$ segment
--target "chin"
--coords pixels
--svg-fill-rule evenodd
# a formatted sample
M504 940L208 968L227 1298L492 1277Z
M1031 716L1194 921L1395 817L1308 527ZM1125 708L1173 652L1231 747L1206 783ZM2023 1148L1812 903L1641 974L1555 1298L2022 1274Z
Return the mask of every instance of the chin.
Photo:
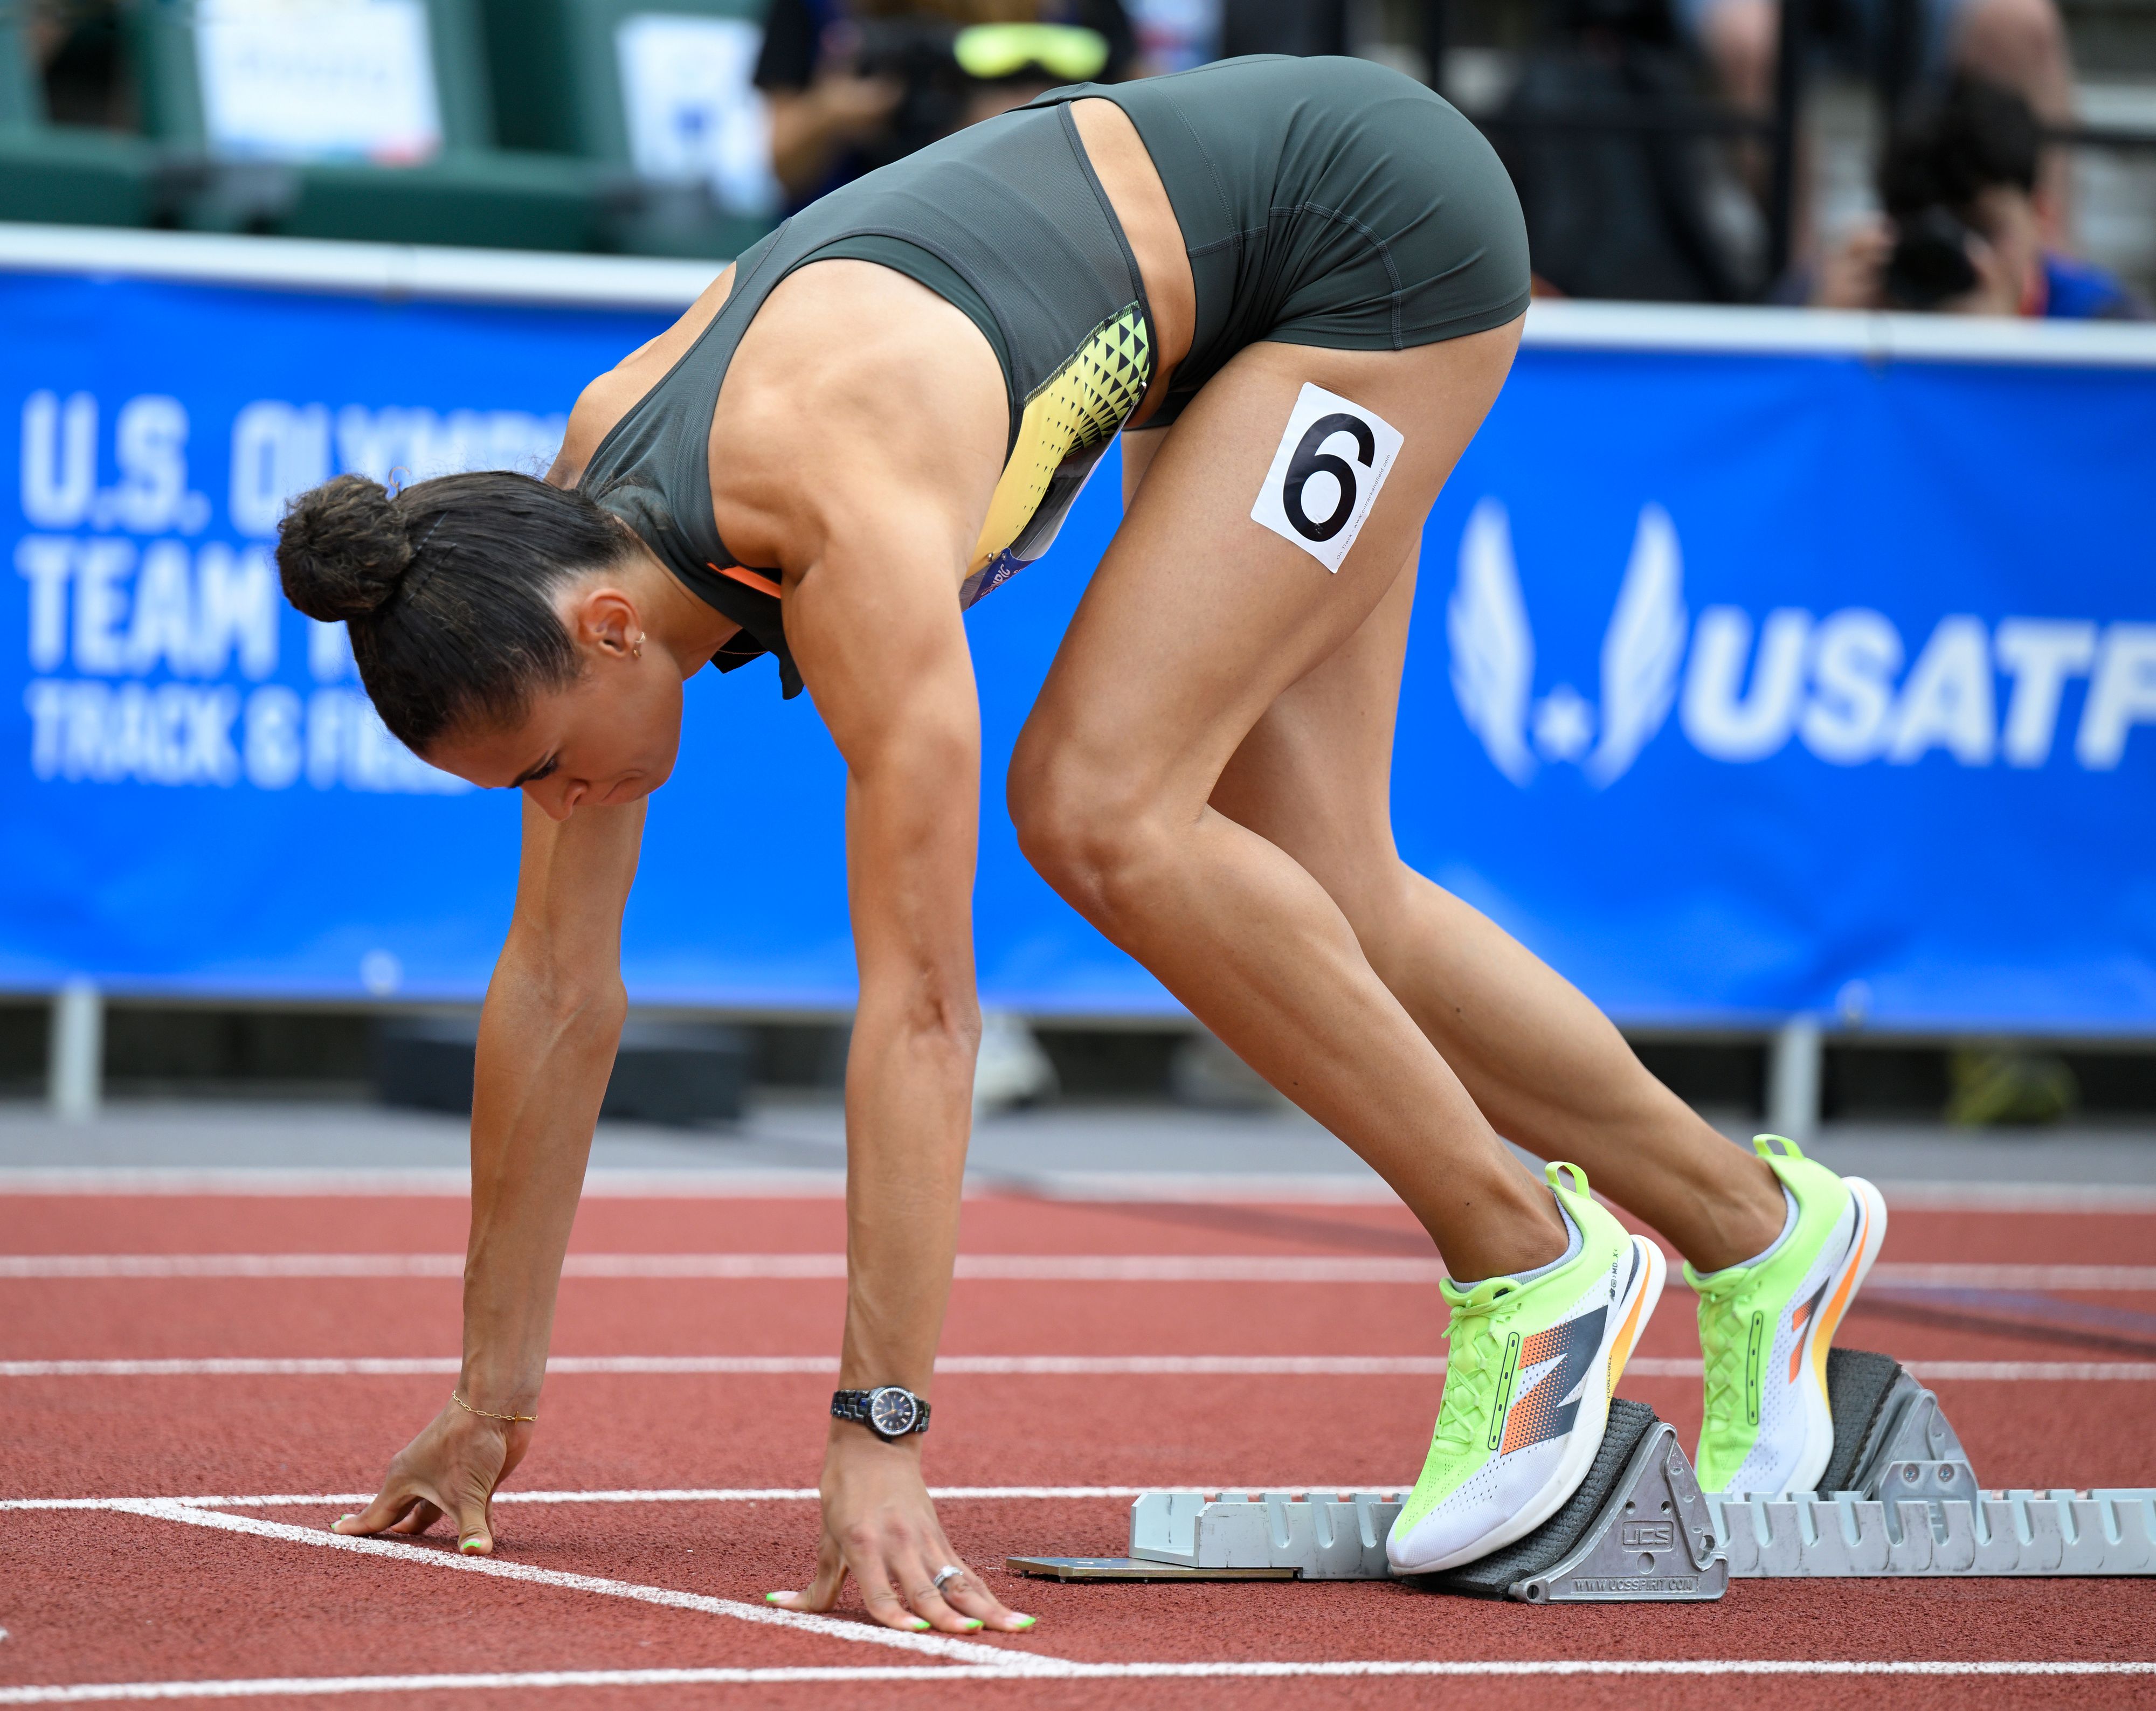
M670 768L656 775L640 773L624 779L613 786L601 800L602 806L620 806L646 797L665 782L670 773Z

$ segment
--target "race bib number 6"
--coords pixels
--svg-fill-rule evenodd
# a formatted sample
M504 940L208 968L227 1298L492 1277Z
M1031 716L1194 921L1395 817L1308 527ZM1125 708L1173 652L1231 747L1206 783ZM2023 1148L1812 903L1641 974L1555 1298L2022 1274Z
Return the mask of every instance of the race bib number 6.
M1404 441L1400 434L1371 410L1305 382L1250 514L1251 520L1306 551L1335 575L1355 541Z

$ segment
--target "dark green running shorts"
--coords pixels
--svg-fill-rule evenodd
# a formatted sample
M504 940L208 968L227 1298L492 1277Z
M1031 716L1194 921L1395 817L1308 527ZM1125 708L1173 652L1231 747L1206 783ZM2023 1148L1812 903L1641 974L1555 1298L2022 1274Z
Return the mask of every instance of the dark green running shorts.
M732 293L675 366L621 418L592 454L582 484L641 537L686 588L742 628L716 662L726 669L769 650L779 657L785 694L802 687L787 651L777 569L741 564L718 535L709 484L709 433L732 354L770 292L795 269L824 259L862 259L901 272L949 300L978 325L1003 368L1009 407L1007 458L968 566L960 601L968 607L1046 551L1092 470L1142 403L1156 371L1155 331L1138 264L1084 149L1068 103L1098 95L1127 112L1159 172L1187 245L1197 290L1194 342L1150 425L1165 425L1243 346L1262 341L1357 350L1400 350L1499 326L1524 312L1529 291L1525 228L1509 179L1481 136L1443 100L1399 74L1358 59L1248 58L1132 85L1072 86L967 129L832 192L741 255ZM891 399L893 433L922 431L909 399ZM857 329L834 328L841 347Z
M1237 351L1259 340L1354 350L1400 350L1500 326L1524 313L1529 297L1528 248L1523 219L1510 178L1483 136L1444 99L1402 74L1363 59L1265 56L1226 60L1171 78L1056 89L1031 105L1043 107L1093 96L1116 103L1132 119L1162 178L1190 256L1198 300L1195 341L1152 426L1164 425Z

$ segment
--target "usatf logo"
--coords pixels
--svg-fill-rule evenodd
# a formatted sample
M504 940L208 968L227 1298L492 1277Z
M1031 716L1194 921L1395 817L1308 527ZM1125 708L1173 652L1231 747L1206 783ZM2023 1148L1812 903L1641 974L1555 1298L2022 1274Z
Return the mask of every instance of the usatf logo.
M2087 683L2071 745L2074 762L2091 772L2118 768L2133 726L2156 724L2156 623L2008 616L1991 625L1972 613L1942 616L1914 658L1899 628L1880 611L1853 607L1820 615L1794 607L1774 608L1760 621L1737 606L1709 606L1693 622L1683 599L1681 549L1673 520L1658 504L1641 507L1631 552L1600 651L1599 701L1563 681L1536 695L1534 641L1504 506L1485 497L1468 518L1447 616L1452 684L1463 715L1500 772L1524 788L1545 764L1577 764L1597 788L1615 782L1676 710L1680 727L1696 751L1718 762L1763 761L1797 740L1818 760L1837 766L1910 765L1938 750L1964 766L2042 767L2051 756L2070 684Z

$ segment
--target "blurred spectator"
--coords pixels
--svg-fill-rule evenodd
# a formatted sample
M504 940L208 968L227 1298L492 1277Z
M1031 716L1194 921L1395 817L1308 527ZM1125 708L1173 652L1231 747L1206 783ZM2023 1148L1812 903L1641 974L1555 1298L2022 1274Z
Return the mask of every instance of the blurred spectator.
M1925 80L1935 88L1954 74L1975 76L2018 91L2048 126L2069 126L2074 115L2073 69L2058 0L1907 0L1918 8L1922 36L1920 49ZM1762 115L1771 109L1779 26L1779 0L1676 0L1683 31L1704 51L1729 98L1740 107ZM1840 32L1867 65L1879 64L1892 0L1813 0L1815 17ZM2045 167L2042 198L2048 230L2066 230L2066 163L2061 160Z
M1763 223L1712 139L1655 126L1657 118L1698 105L1693 71L1678 45L1667 0L1562 0L1550 43L1527 57L1513 89L1490 128L1522 202L1538 295L1641 300L1733 302L1751 300L1765 283ZM1639 124L1593 130L1573 123L1583 112Z
M1122 0L773 0L754 80L770 101L773 167L792 203L798 206L842 183L971 124L1024 104L1050 88L1082 80L1119 80L1132 69L1136 44Z
M1223 0L1126 0L1137 46L1137 76L1150 76L1188 70L1223 55L1221 49L1223 29Z
M1221 0L1219 57L1232 58L1260 54L1280 54L1301 57L1347 54L1349 49L1347 0Z
M28 47L43 85L47 116L54 123L122 130L136 129L131 90L123 73L116 0L30 0L28 19ZM0 21L12 9L0 3Z
M2075 319L2148 319L2150 311L2118 279L2101 269L2046 246L2035 199L2041 145L2041 129L2027 102L2013 90L1965 77L1898 127L1888 146L1879 178L1885 216L1866 224L1829 252L1804 295L1817 307L1892 308L1958 313Z

